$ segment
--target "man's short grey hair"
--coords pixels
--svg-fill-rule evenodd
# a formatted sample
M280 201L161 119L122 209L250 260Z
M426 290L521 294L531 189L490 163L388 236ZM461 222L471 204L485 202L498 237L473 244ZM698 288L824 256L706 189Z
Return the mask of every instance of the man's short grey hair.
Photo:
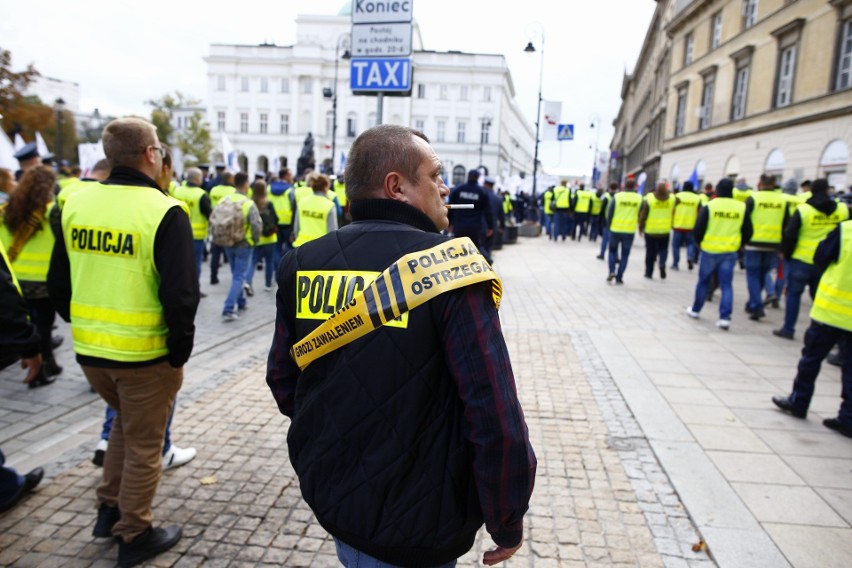
M200 185L203 180L203 175L200 169L196 167L191 167L186 170L186 175L187 181L196 185Z

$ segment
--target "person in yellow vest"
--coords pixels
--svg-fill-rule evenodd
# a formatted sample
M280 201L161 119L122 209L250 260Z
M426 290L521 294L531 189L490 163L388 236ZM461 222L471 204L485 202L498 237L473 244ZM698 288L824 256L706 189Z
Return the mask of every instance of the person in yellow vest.
M566 239L569 231L569 215L571 203L571 193L567 185L569 180L563 179L560 184L553 189L553 198L551 202L551 207L553 211L553 240L557 241L560 236L563 243Z
M746 213L746 204L732 198L733 182L725 177L717 183L715 193L716 197L700 210L694 231L695 239L701 250L701 254L694 302L686 311L690 317L697 319L707 298L711 277L715 275L721 291L718 320L715 325L724 331L730 329L733 304L733 276L739 250L743 242L748 242L752 234L752 224Z
M274 206L267 197L267 184L261 180L256 180L252 185L252 200L257 208L261 219L261 234L253 250L253 257L249 265L246 276L246 281L253 294L253 278L256 266L262 259L265 273L265 292L272 292L272 284L277 266L277 248L278 218Z
M689 270L693 269L694 264L697 260L697 253L693 231L702 202L700 196L695 193L692 181L684 181L681 191L675 193L675 207L672 228L672 254L673 260L672 269L679 270L680 250L685 245L687 250L687 265Z
M615 194L610 204L607 215L610 233L608 262L609 266L608 282L615 280L616 285L623 285L623 277L628 261L638 223L639 215L642 203L642 197L636 193L636 181L630 177L625 183L624 190ZM619 266L616 273L616 262Z
M581 240L582 236L587 235L588 230L589 218L591 211L594 192L585 189L585 185L581 183L579 187L572 197L571 207L574 217L572 231L572 240Z
M800 185L799 192L796 196L800 203L805 203L813 196L812 187L812 183L810 179L805 179Z
M205 247L205 241L209 231L208 220L212 211L211 200L208 194L202 187L204 181L201 170L196 167L189 167L186 172L186 185L178 186L174 192L174 197L184 202L189 209L195 250L197 274L200 281L201 268Z
M222 321L227 323L239 319L238 311L243 311L247 309L247 295L253 295L253 291L245 280L248 269L253 268L252 260L253 248L259 241L262 230L262 222L256 205L248 196L249 186L248 175L244 172L238 172L234 177L236 188L235 192L224 197L219 203L232 202L238 204L242 211L244 231L244 239L233 246L224 246L224 252L230 266L232 278L231 285L223 306Z
M183 536L180 526L152 527L152 505L162 470L162 451L167 421L183 379L183 367L192 352L199 293L191 226L185 204L163 194L155 179L161 174L164 153L153 124L140 118L123 118L111 121L103 132L103 149L112 167L108 180L68 199L62 214L62 231L56 238L48 279L50 297L63 319L70 321L77 359L92 388L116 411L104 464L103 479L97 490L98 515L92 534L97 537L119 539L118 563L123 566L135 565L172 547Z
M748 198L754 193L753 189L748 185L744 177L737 178L733 191L732 196L735 200L740 202L745 203Z
M337 229L336 205L328 195L330 183L329 178L323 174L312 173L307 180L313 191L312 195L303 198L297 202L297 210L293 230L293 246L296 247L322 236Z
M649 279L653 278L654 265L658 262L661 280L666 278L666 265L668 249L675 205L675 198L670 194L667 182L661 180L656 183L653 193L645 195L640 210L638 227L640 235L645 234L645 270L644 277Z
M603 261L605 252L608 247L610 239L610 233L608 219L609 208L619 187L616 182L610 182L608 191L601 196L601 204L600 221L602 240L599 254L596 258Z
M715 198L716 194L712 183L706 183L704 186L703 193L700 194L701 202L701 206L706 206L711 200Z
M549 186L541 197L541 202L543 213L541 220L543 228L548 237L549 240L553 240L554 236L552 232L554 210L553 212L554 186Z
M848 437L852 437L852 221L848 220L838 224L817 247L813 261L820 270L824 270L810 314L812 321L805 334L804 345L793 385L792 393L788 397L776 396L772 398L774 404L798 418L806 418L822 362L836 343L846 346L841 351L841 368L842 400L837 417L824 419L823 425Z
M766 316L764 306L777 299L775 292L775 286L770 274L772 270L777 270L779 256L784 228L788 220L787 201L782 193L776 190L775 177L769 174L761 174L757 192L752 193L746 201L747 214L752 222L753 232L751 239L745 245L744 260L749 298L746 304L746 312L750 314L750 319L757 321ZM767 286L767 297L765 301L762 297L763 288Z
M793 340L799 312L802 292L807 287L812 298L815 297L821 274L819 267L814 264L813 259L817 246L838 223L849 218L849 209L846 204L833 201L828 195L828 182L824 177L813 181L811 188L813 195L806 203L799 205L789 221L784 231L781 247L785 260L787 290L786 295L784 322L782 327L772 331L774 336Z
M209 194L211 210L227 195L235 193L234 180L234 173L227 171L222 173L221 178L221 183L211 188ZM224 252L224 248L210 241L210 281L211 285L215 285L219 283L218 274Z
M338 220L338 225L341 227L349 223L350 219L348 208L348 202L345 190L345 179L343 174L336 176L330 176L332 183L332 191L337 200L340 213Z
M51 228L54 234L61 232L61 210L64 206L65 202L73 195L107 179L110 169L109 162L105 159L100 159L92 168L87 175L81 178L74 183L67 186L56 196L56 206L52 208L49 213L49 220Z
M50 210L54 207L53 195L56 178L52 168L45 166L36 166L24 174L7 204L0 209L0 241L4 245L11 263L10 267L17 277L32 320L40 337L40 350L43 362L40 372L34 380L28 383L29 389L52 384L55 376L62 373L62 368L56 362L53 351L54 345L51 335L56 313L49 297L46 285L49 264L54 242L54 235L49 223Z
M604 193L602 189L598 188L592 192L592 197L589 224L589 240L592 242L596 242L601 230L601 213L603 206L602 197Z

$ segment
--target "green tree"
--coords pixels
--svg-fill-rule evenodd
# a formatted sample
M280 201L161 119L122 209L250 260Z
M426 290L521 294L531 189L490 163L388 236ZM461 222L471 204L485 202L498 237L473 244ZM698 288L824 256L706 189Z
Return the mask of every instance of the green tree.
M209 126L203 119L201 112L196 110L189 118L183 130L177 133L177 147L181 153L185 156L184 167L193 166L208 160L213 148Z
M24 97L23 93L31 82L41 74L30 64L25 71L17 72L12 71L11 66L12 57L10 51L0 49L0 114L6 115L9 110L17 106L22 98Z
M173 116L176 109L196 106L200 104L200 100L188 97L176 90L174 94L166 94L159 98L146 101L146 104L152 107L151 117L151 121L156 127L159 140L171 146L174 142L173 138L174 130L172 123Z

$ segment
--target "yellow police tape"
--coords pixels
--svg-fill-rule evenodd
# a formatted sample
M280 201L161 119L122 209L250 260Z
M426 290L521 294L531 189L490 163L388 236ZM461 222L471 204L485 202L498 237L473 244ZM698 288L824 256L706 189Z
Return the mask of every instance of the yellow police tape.
M300 369L304 369L313 361L385 325L418 306L445 292L488 280L492 280L492 296L495 306L499 309L502 293L502 285L499 278L468 237L453 239L430 249L405 255L378 276L371 284L311 333L292 347L290 354Z

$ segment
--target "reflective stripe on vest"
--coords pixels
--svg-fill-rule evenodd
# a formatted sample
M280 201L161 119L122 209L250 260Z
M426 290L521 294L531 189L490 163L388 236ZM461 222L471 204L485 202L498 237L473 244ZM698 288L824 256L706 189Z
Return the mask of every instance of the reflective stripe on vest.
M852 221L846 221L840 223L840 249L837 261L829 265L820 279L810 316L814 320L848 331L852 331Z
M157 230L167 212L176 207L186 211L186 204L165 195L155 188L98 184L68 201L62 213L62 227L70 264L72 297L71 302L72 336L77 354L124 362L141 362L153 360L169 353L166 344L168 333L159 296L160 277L154 262L154 242Z
M202 240L206 238L208 233L208 220L203 214L200 207L200 202L205 193L203 189L199 187L189 186L180 186L175 189L174 193L174 197L184 202L189 209L193 236L194 240Z
M47 205L40 229L34 233L23 245L14 261L8 265L20 281L31 282L46 282L51 255L55 239L49 224L49 216L54 204L52 202ZM2 222L0 222L0 241L9 249L15 237Z
M580 213L588 213L591 208L591 201L593 193L587 190L578 190L576 194L576 199L575 212Z
M278 217L278 221L279 225L292 225L293 213L290 197L293 191L292 186L279 195L271 194L268 197L269 201L272 203Z
M734 252L738 251L742 243L742 228L745 218L745 204L732 198L718 197L707 204L708 214L707 228L700 246L701 250L705 252L717 254Z
M648 205L648 215L645 221L644 233L654 235L667 235L671 232L675 199L671 195L665 200L660 200L653 194L648 194L643 198Z
M328 231L328 219L329 215L335 208L334 203L327 197L320 195L312 194L312 195L301 199L298 203L297 211L299 224L297 237L293 244L295 246L299 246L305 243L325 235Z
M751 195L754 205L751 215L751 220L753 227L753 234L750 242L755 243L780 244L782 240L782 231L785 212L788 202L784 195L773 191L765 190L755 192Z
M849 209L845 203L838 203L837 207L831 215L826 215L809 204L805 203L797 208L801 218L801 225L796 245L792 258L808 264L813 264L813 258L818 245L837 224L849 218Z
M614 199L615 203L612 220L609 231L617 233L635 233L638 223L638 217L640 208L642 201L642 197L633 191L625 191L615 194Z
M684 191L677 194L673 222L673 228L683 230L693 230L696 223L698 211L701 203L700 197L692 191Z

